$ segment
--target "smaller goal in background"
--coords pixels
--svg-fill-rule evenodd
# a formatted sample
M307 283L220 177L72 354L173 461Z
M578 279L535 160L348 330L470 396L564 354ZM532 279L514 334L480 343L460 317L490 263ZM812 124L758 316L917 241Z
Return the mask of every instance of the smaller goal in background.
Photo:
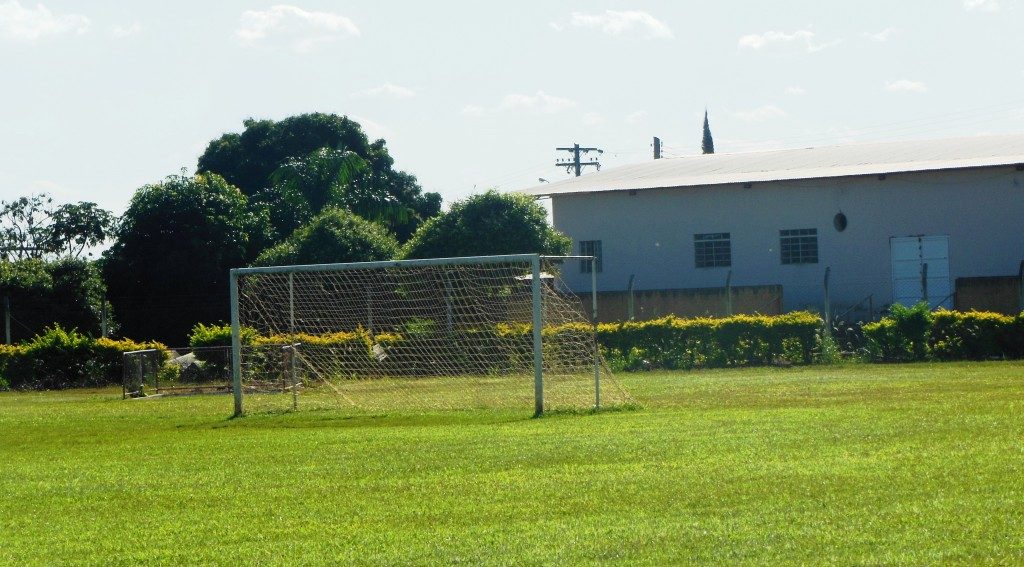
M123 354L123 398L135 398L170 395L181 395L207 393L230 393L232 389L231 347L190 347L142 350L127 352Z

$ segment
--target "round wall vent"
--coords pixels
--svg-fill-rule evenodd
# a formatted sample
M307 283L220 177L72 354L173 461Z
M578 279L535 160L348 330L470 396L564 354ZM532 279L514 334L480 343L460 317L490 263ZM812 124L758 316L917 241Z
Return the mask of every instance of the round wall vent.
M844 231L847 227L848 222L847 218L845 214L839 211L834 217L834 225L836 230L840 232Z

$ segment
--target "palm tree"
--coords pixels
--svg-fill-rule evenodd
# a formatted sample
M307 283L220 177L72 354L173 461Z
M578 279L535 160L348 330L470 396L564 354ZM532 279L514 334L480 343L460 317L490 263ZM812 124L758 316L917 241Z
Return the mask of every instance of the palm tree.
M292 207L304 224L326 208L332 206L344 208L365 219L389 225L406 222L413 212L387 191L375 190L373 174L366 160L353 152L327 148L321 148L302 158L294 158L287 161L272 174L270 180L287 204Z

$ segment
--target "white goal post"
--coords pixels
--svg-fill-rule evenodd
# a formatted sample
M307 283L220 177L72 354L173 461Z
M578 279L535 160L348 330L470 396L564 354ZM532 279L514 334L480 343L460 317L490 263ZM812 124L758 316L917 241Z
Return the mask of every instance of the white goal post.
M498 404L506 397L522 402L526 392L524 379L531 378L534 413L538 415L553 407L600 407L602 402L621 403L629 398L612 380L596 342L597 320L596 270L591 270L590 314L584 313L582 301L558 278L561 263L594 260L591 256L543 256L535 254L504 255L393 261L244 268L230 270L232 372L235 416L243 414L246 397L288 393L293 409L305 395L332 393L338 402L355 407L385 407L375 402L375 395L409 406L463 409ZM602 401L602 374L606 397Z

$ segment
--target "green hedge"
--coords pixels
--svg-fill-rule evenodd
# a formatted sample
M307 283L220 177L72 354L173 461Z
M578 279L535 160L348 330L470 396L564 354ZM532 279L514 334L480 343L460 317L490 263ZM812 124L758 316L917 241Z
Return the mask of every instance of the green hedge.
M997 358L1024 359L1024 313L1012 316L989 312L963 312L942 310L931 312L925 302L911 307L893 305L890 315L877 322L865 324L863 328L866 339L869 358L877 361L894 362L933 360L979 360Z
M774 363L803 364L814 361L822 319L808 311L776 316L758 316L740 315L721 319L707 318L685 319L672 316L650 321L602 324L598 326L598 339L607 360L614 370L677 369L765 365ZM343 358L344 370L354 372L385 373L400 368L404 374L417 369L428 375L438 364L456 372L485 374L502 371L499 367L530 365L527 354L532 350L532 330L529 324L499 324L489 328L460 329L448 334L426 321L419 321L414 325L406 325L397 333L371 334L362 329L323 335L295 335L259 336L253 329L243 329L242 344L254 346L302 343L305 348L329 349L338 358ZM584 322L545 327L543 331L549 349L588 340L592 327ZM227 345L230 341L230 329L226 326L199 326L194 329L190 345L195 346ZM498 348L508 351L512 344L510 357L526 357L521 360L504 359L496 362L491 354ZM388 355L385 359L374 355L375 344L384 347ZM428 340L433 346L428 352L411 346Z
M118 384L122 383L122 365L123 353L135 350L150 349L166 349L163 345L153 342L141 343L130 340L116 340L105 338L94 339L75 330L68 331L59 326L53 326L27 342L17 345L3 345L0 349L0 387L19 389L58 389L78 387L92 387Z
M662 368L667 369L684 369L714 367L754 366L781 362L799 364L812 362L822 321L818 315L807 312L795 312L784 315L772 316L739 315L723 318L700 318L686 319L670 316L650 321L604 324L598 325L598 338L613 369L630 370Z
M929 338L930 355L936 360L978 360L996 358L1024 359L1024 313L1012 316L988 312L961 312L940 310L934 313Z

